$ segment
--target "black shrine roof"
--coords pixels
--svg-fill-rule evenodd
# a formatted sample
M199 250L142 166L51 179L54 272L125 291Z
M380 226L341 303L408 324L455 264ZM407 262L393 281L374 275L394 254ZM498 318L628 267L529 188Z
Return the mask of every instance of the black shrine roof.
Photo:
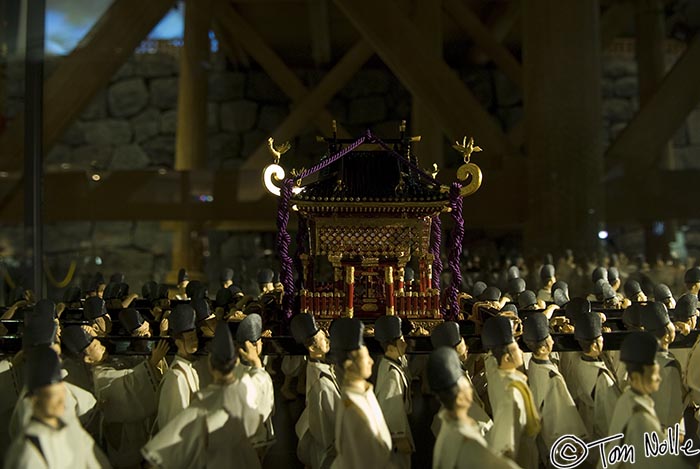
M304 191L294 196L294 200L309 202L339 202L343 203L362 202L428 202L447 201L450 194L441 192L439 184L435 184L423 177L402 159L386 150L374 150L370 151L356 151L350 152L321 172L318 181L306 185Z

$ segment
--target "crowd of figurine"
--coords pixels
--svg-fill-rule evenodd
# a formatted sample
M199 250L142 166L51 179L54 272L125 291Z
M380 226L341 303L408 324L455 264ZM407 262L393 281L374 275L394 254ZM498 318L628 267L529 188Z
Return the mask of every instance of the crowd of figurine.
M407 355L410 327L397 316L379 316L372 325L374 336L384 350L376 365L364 343L365 327L358 318L338 318L324 332L311 314L297 313L288 324L292 337L309 352L304 356L284 356L280 367L286 378L279 391L287 399L295 398L290 379L296 376L305 391L305 408L295 426L298 459L308 468L376 468L409 467L416 448L411 429L412 389L433 393L441 405L430 427L436 438L431 461L434 468L499 467L611 467L664 465L698 467L700 400L700 349L672 347L677 335L690 335L697 325L700 267L692 267L684 271L681 286L650 285L641 269L627 273L616 267L595 267L575 291L559 278L555 266L548 263L537 267L537 279L526 278L522 264L474 278L465 273L469 289L462 294L462 318L476 322L485 353L470 353L457 321L444 321L431 330L432 353ZM177 293L152 282L143 287L143 297L149 301L151 318L129 305L138 295L129 295L123 276L114 275L108 284L96 275L83 298L73 290L58 305L46 298L34 303L30 293L19 296L2 316L6 320L22 310L22 351L0 362L0 448L7 468L152 467L172 468L261 467L267 451L276 442L272 419L275 389L262 350L266 305L278 304L283 292L274 283L272 270L260 271L260 296L248 296L232 285L233 271L225 270L215 300L210 300L206 287L180 271ZM119 326L132 336L129 348L147 355L108 356L104 341L113 328L109 311L118 310ZM623 309L622 320L627 332L618 351L604 349L605 310ZM553 350L553 332L571 333L581 348L579 352ZM85 324L69 326L58 318L76 305L82 306ZM166 361L170 343L151 336L169 336L175 343L174 357ZM206 355L197 354L200 337L210 337ZM572 279L584 269L569 264ZM232 335L229 321L239 323ZM410 269L405 288L411 288Z

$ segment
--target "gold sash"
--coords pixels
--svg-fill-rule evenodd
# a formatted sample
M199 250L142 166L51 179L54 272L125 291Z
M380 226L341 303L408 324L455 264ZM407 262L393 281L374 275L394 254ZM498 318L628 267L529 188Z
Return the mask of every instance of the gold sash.
M509 385L517 389L521 394L524 400L527 419L525 430L527 435L531 437L535 437L540 433L541 427L540 417L535 407L534 400L530 389L525 383L515 380L509 383Z

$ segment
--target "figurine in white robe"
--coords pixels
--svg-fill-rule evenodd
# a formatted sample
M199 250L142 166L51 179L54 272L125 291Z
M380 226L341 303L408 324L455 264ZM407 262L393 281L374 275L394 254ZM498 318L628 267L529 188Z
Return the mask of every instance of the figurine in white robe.
M45 468L52 469L95 468L107 468L112 467L106 457L87 432L73 419L63 420L66 390L62 378L59 356L50 347L43 345L31 349L27 353L26 385L32 404L32 418L11 445L5 460L5 469Z
M199 390L199 377L193 365L193 354L198 350L198 340L195 321L196 317L194 309L190 305L180 304L175 308L167 319L169 324L171 334L175 339L177 353L163 377L160 388L158 403L157 424L158 428L162 428L181 411L189 406L191 399Z
M618 400L611 417L608 435L624 434L623 438L615 440L607 444L605 454L609 454L612 446L631 445L635 451L634 464L617 463L607 465L608 468L618 469L623 467L640 468L655 468L662 467L666 469L696 467L682 455L665 454L654 457L645 457L645 438L655 433L661 443L668 437L663 430L654 408L654 402L650 395L659 391L660 380L659 365L656 361L657 340L650 332L633 332L624 339L620 349L621 360L626 364L630 386L622 394Z
M583 350L578 360L573 362L571 371L576 385L568 384L589 436L595 440L607 436L607 431L615 404L620 394L620 390L612 371L608 369L601 357L603 352L602 321L600 316L595 312L579 314L576 319L575 330L575 336Z
M524 320L523 329L523 337L526 344L532 352L532 356L527 374L535 405L541 416L541 431L538 440L539 450L542 461L546 464L549 458L549 450L560 436L568 434L573 434L584 440L587 439L586 430L565 382L557 367L550 361L550 354L554 343L550 333L547 317L541 313L533 313Z
M131 368L126 367L115 368L113 362L108 363L105 347L79 326L69 326L63 332L62 338L67 349L77 356L82 357L83 361L92 368L95 398L102 416L101 429L109 459L115 467L131 467L140 464L141 458L139 450L148 439L156 415L159 384L163 374L161 369L165 366L164 357L169 347L166 341L160 341L153 349L150 357Z
M659 349L656 355L656 361L660 367L661 383L658 391L650 394L655 404L655 411L663 429L672 427L676 424L680 424L684 434L683 416L686 406L686 400L687 391L683 383L682 373L680 364L669 350L669 346L675 339L676 333L675 326L670 320L666 306L660 302L652 302L645 305L641 315L641 320L644 330L655 336L659 344Z
M305 346L309 354L306 372L306 406L295 426L295 430L299 441L297 448L297 455L302 463L314 469L329 468L335 456L335 417L336 407L340 399L340 390L332 366L325 362L326 355L329 351L330 343L325 331L318 327L312 314L298 314L292 318L290 326L292 335L297 342Z
M242 358L235 368L234 373L237 379L247 375L251 378L257 391L256 409L265 417L252 439L252 443L262 462L267 451L276 441L272 418L274 410L274 390L272 380L265 368L256 366L247 360L244 353L251 346L257 357L262 361L262 317L255 313L251 313L240 322L236 331L235 341Z
M213 381L205 390L199 392L191 405L172 420L143 447L142 453L147 462L158 468L180 469L211 467L236 467L256 469L262 466L251 440L265 416L258 410L255 384L247 373L238 377L234 371L238 358L235 346L226 322L222 322L217 325L215 336L212 342L209 360ZM246 344L245 349L239 352L255 369L262 369L262 365L253 344Z
M459 323L451 321L446 321L437 326L432 332L431 337L431 343L434 349L441 347L449 347L454 349L458 355L465 377L472 388L473 401L468 410L469 415L477 424L482 435L485 436L488 431L492 426L493 422L485 410L485 406L478 394L469 374L465 369L472 360L465 342L460 333ZM442 421L437 413L435 416L431 425L431 430L436 438L438 435ZM495 360L487 361L490 354L487 354L484 360L486 368L487 380L490 370L490 366L494 364Z
M391 435L370 383L366 381L371 375L373 362L363 340L363 324L358 318L341 318L336 320L331 328L331 354L343 371L343 377L341 389L341 401L337 407L335 437L335 442L337 455L331 467L337 469L394 468L391 458L392 450L392 442Z
M433 452L432 469L454 469L487 468L510 469L519 467L513 461L498 455L489 448L481 433L477 424L469 415L469 407L472 403L473 389L462 370L459 358L453 348L443 346L434 350L429 357L427 368L427 374L431 389L437 394L442 406L437 417L442 421Z
M497 397L498 405L494 407L493 426L486 437L490 447L496 454L508 457L524 468L536 468L538 463L538 454L536 439L540 431L540 418L530 389L527 384L527 377L517 369L523 365L522 351L514 339L511 320L503 316L497 316L488 319L484 324L482 331L482 342L485 348L490 350L498 366L498 380L488 383Z
M379 341L385 352L379 363L375 388L375 393L387 425L391 434L392 444L395 450L391 457L395 465L400 468L411 468L411 454L415 451L415 447L408 417L412 411L411 391L410 382L401 361L405 356L407 345L402 333L401 320L398 316L390 316L386 315L378 318L375 322L375 338Z

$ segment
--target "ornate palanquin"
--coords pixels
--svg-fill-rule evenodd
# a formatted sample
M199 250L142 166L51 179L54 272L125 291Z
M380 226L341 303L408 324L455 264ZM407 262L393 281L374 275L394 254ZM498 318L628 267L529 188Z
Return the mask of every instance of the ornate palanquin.
M464 157L468 172L457 173L461 180L471 179L470 184L464 188L456 182L452 187L440 185L435 178L436 166L431 174L421 168L412 146L419 138L406 136L403 124L398 139L380 140L369 131L357 140L343 140L336 137L324 139L328 145L328 151L317 165L310 169L292 172L292 178L284 179L284 170L276 164L288 145L276 149L270 141L270 148L276 157L275 164L266 168L264 177L269 190L281 196L278 217L279 238L278 249L282 263L282 276L287 275L286 292L298 290L298 303L288 298L289 316L295 303L301 312L311 313L323 320L343 316L371 318L386 314L392 314L432 323L443 318L439 288L440 212L451 211L461 225L461 197L476 190L481 183L481 172ZM298 211L299 219L297 266L299 271L296 285L291 278L290 237L285 231L290 209ZM415 272L415 281L404 283L404 271L410 265ZM272 183L273 179L283 182L281 191ZM454 239L461 247L461 234Z

